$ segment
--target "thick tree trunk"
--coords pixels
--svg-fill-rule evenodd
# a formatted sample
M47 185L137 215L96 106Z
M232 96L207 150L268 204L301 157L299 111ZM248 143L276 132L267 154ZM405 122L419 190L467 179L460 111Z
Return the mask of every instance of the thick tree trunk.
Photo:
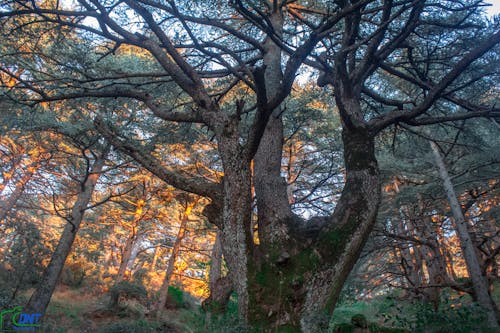
M221 241L226 262L229 269L229 276L234 289L238 296L238 310L240 318L244 323L248 321L248 281L247 276L249 260L253 245L253 234L251 230L251 177L250 162L240 146L237 125L229 125L219 144L219 151L221 155L224 169L223 188L224 193L222 217Z
M273 228L276 224L280 227L274 233L273 239L259 233L259 239L264 239L259 248L258 255L253 257L252 268L249 272L249 282L251 307L250 314L251 323L263 332L273 332L286 329L290 332L323 332L327 330L329 316L334 308L345 280L355 263L374 224L380 196L379 173L374 153L374 140L367 133L345 130L343 135L346 166L346 184L333 216L328 219L316 218L309 222L303 221L285 209L277 210L279 201L287 200L286 186L274 186L274 200L266 203L268 208L263 212L271 212L271 217L259 211L259 219L266 218L279 223L267 225L268 221L259 221L259 227ZM256 178L256 196L265 195L265 189L259 192ZM258 164L256 160L255 177L259 177ZM261 176L272 174L272 170L266 170ZM270 189L271 180L262 183ZM271 145L272 141L262 142ZM268 162L272 154L267 156ZM269 193L268 200L273 197Z
M37 313L44 314L54 291L63 268L83 219L85 211L89 203L101 172L105 163L107 152L107 148L100 158L96 159L93 164L88 175L85 177L85 181L81 185L81 190L73 207L67 223L60 238L58 245L55 250L38 286L31 297L26 306L26 313Z
M494 303L488 291L488 284L485 276L483 276L481 268L472 239L471 239L463 213L452 183L438 147L435 143L431 142L430 144L443 184L451 209L455 224L461 247L468 271L478 303L486 312L488 324L493 328L500 328L497 317Z
M349 130L344 128L342 136L344 148L344 156L346 171L346 182L343 190L332 217L328 224L322 231L317 242L316 251L310 255L310 260L316 260L320 266L307 285L307 294L301 319L301 326L304 332L322 332L337 302L344 283L358 258L375 222L381 197L380 190L379 170L374 151L374 139L362 130ZM324 311L328 316L317 318L317 314Z
M160 291L159 301L157 305L156 312L158 317L160 316L164 307L165 307L168 295L168 289L170 285L171 278L173 274L175 268L175 264L177 260L179 254L181 243L185 235L186 228L189 217L194 206L196 205L197 201L192 201L194 202L187 203L185 210L182 215L182 216L178 232L174 243L172 249L167 265L166 272Z
M220 228L222 249L229 269L229 278L238 297L238 311L241 321L247 322L248 316L248 290L247 285L248 259L253 247L253 233L251 229L252 198L251 191L251 172L248 151L242 146L238 128L239 115L237 113L227 118L223 129L217 133L219 143L218 148L224 170L222 203L215 201L204 209L204 214Z

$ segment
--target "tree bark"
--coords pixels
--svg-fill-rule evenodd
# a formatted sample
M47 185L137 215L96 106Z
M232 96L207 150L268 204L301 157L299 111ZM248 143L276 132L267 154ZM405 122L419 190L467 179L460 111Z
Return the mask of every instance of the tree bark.
M66 260L70 252L90 200L105 163L106 158L109 148L105 148L105 150L98 159L95 160L89 172L86 176L71 212L66 225L61 236L57 247L51 258L51 260L42 277L41 281L26 305L26 313L37 313L44 314L49 303L58 281Z
M249 302L247 274L250 254L253 246L253 234L251 230L251 177L250 162L239 143L239 137L237 133L237 126L233 127L229 125L226 133L221 139L219 146L219 151L221 155L224 169L223 188L224 188L222 228L221 233L221 241L224 253L229 270L229 275L234 289L238 296L238 310L240 319L246 323L248 319L248 306Z
M211 262L209 272L209 287L211 291L218 280L222 277L222 247L220 239L220 231L217 231L216 234L211 255Z
M380 190L379 168L375 157L374 144L374 138L361 129L349 129L345 126L342 134L346 175L345 185L334 212L327 225L322 229L317 242L315 253L310 255L310 259L319 261L319 266L312 278L307 281L307 294L301 318L301 327L304 332L321 332L334 309L346 279L358 258L375 222L381 197ZM326 313L324 317L316 318L320 312Z
M335 306L346 278L356 261L374 224L380 196L379 173L374 153L374 139L365 132L344 130L343 136L346 167L346 182L344 190L333 215L329 218L316 218L309 221L303 221L295 216L289 216L286 210L277 210L273 200L266 204L273 208L265 211L272 212L271 218L286 226L276 237L261 243L253 258L249 272L250 306L250 322L257 326L262 332L273 332L284 328L292 332L322 332L327 330L329 317ZM282 196L286 201L286 186L275 187L274 198ZM259 214L259 219L268 217L264 214ZM255 178L259 176L256 163ZM260 221L259 228L268 221ZM263 191L256 191L256 195L262 195Z
M476 298L478 303L484 310L486 314L488 323L493 328L500 328L495 309L495 305L488 291L488 284L485 276L483 276L481 268L475 249L474 245L470 236L464 216L446 167L438 147L434 142L430 142L431 147L434 158L450 205L461 247Z

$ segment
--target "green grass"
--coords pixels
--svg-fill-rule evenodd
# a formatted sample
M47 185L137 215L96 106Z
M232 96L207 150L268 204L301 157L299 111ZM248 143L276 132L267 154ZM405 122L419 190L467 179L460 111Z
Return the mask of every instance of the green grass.
M125 311L119 313L108 308L107 298L100 299L95 296L89 296L85 290L62 289L55 293L44 319L42 333L87 332L105 333L122 332L136 332L141 333L152 332L191 333L259 333L245 327L239 322L237 314L237 300L233 297L228 306L228 311L221 315L208 315L201 310L199 306L173 308L165 311L162 318L156 320L149 316L147 303L137 300L128 300L123 302ZM440 307L437 312L428 306L396 297L381 297L373 299L368 302L358 301L346 302L338 305L331 319L330 332L354 332L351 317L366 318L368 327L366 333L401 333L405 332L426 333L495 333L484 326L485 321L481 311L471 300L468 295L462 296L451 290L445 290ZM190 297L179 290L174 291L175 300L184 303ZM498 303L500 292L497 284L494 295ZM20 295L21 299L26 300L26 295ZM336 331L332 329L336 325Z

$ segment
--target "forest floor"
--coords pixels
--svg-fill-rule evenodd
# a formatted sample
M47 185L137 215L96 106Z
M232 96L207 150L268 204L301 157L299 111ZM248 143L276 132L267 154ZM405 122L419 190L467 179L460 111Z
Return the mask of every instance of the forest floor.
M149 313L147 302L131 299L123 300L119 309L110 310L109 305L109 297L104 293L91 292L86 288L75 289L62 286L55 291L44 319L43 328L36 331L46 333L135 333L158 332L183 333L221 333L244 332L237 321L235 304L232 303L226 316L208 321L206 316L200 309L198 300L188 295L174 306L164 312L162 318L158 320ZM362 302L344 300L337 308L331 321L338 327L350 323L352 318L361 315L377 329L363 330L363 332L396 332L477 333L493 333L493 331L481 328L483 320L478 310L467 296L448 294L447 301L443 301L438 311L421 305L410 304L400 295L385 296ZM500 288L496 288L495 299L500 302ZM346 330L339 330L335 332L357 332L346 326ZM21 296L25 299L30 293Z

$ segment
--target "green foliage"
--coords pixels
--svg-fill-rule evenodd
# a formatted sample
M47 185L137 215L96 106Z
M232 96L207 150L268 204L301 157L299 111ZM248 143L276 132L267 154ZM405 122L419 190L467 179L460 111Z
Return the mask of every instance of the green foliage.
M369 332L375 332L402 333L406 332L423 333L449 333L492 332L485 324L485 317L480 307L470 301L468 296L452 297L443 292L444 297L438 310L434 311L431 305L418 302L414 304L404 300L399 300L392 297L375 298L369 302L356 302L345 304L340 304L335 310L331 323L334 332L350 332L355 326L360 327L355 323L366 320Z
M86 275L85 262L81 260L80 261L76 261L65 264L64 268L61 274L61 283L68 286L73 287L79 287L81 286Z
M236 298L232 297L228 305L227 310L225 313L218 315L207 313L198 308L198 309L189 311L185 310L181 310L179 320L184 324L187 332L208 333L238 333L242 332L257 333L260 331L253 331L246 326L239 320L238 316L237 303Z
M474 304L466 305L461 303L459 307L451 307L447 304L436 311L433 310L431 306L424 304L419 304L417 307L417 312L415 320L412 324L412 330L417 333L422 332L458 333L481 332L487 332L487 327L485 324L485 316L481 308Z
M114 322L106 325L99 330L100 333L139 333L162 332L176 332L173 327L168 327L168 325L157 322L150 322L141 319L136 321L126 321Z
M127 281L122 281L110 288L109 292L110 296L110 305L112 308L116 307L120 305L120 299L130 299L145 300L147 297L147 291L144 286L136 283L132 283Z
M174 306L172 307L180 308L184 307L184 294L182 290L181 289L174 286L169 286L168 289L167 308L169 304L170 305Z

